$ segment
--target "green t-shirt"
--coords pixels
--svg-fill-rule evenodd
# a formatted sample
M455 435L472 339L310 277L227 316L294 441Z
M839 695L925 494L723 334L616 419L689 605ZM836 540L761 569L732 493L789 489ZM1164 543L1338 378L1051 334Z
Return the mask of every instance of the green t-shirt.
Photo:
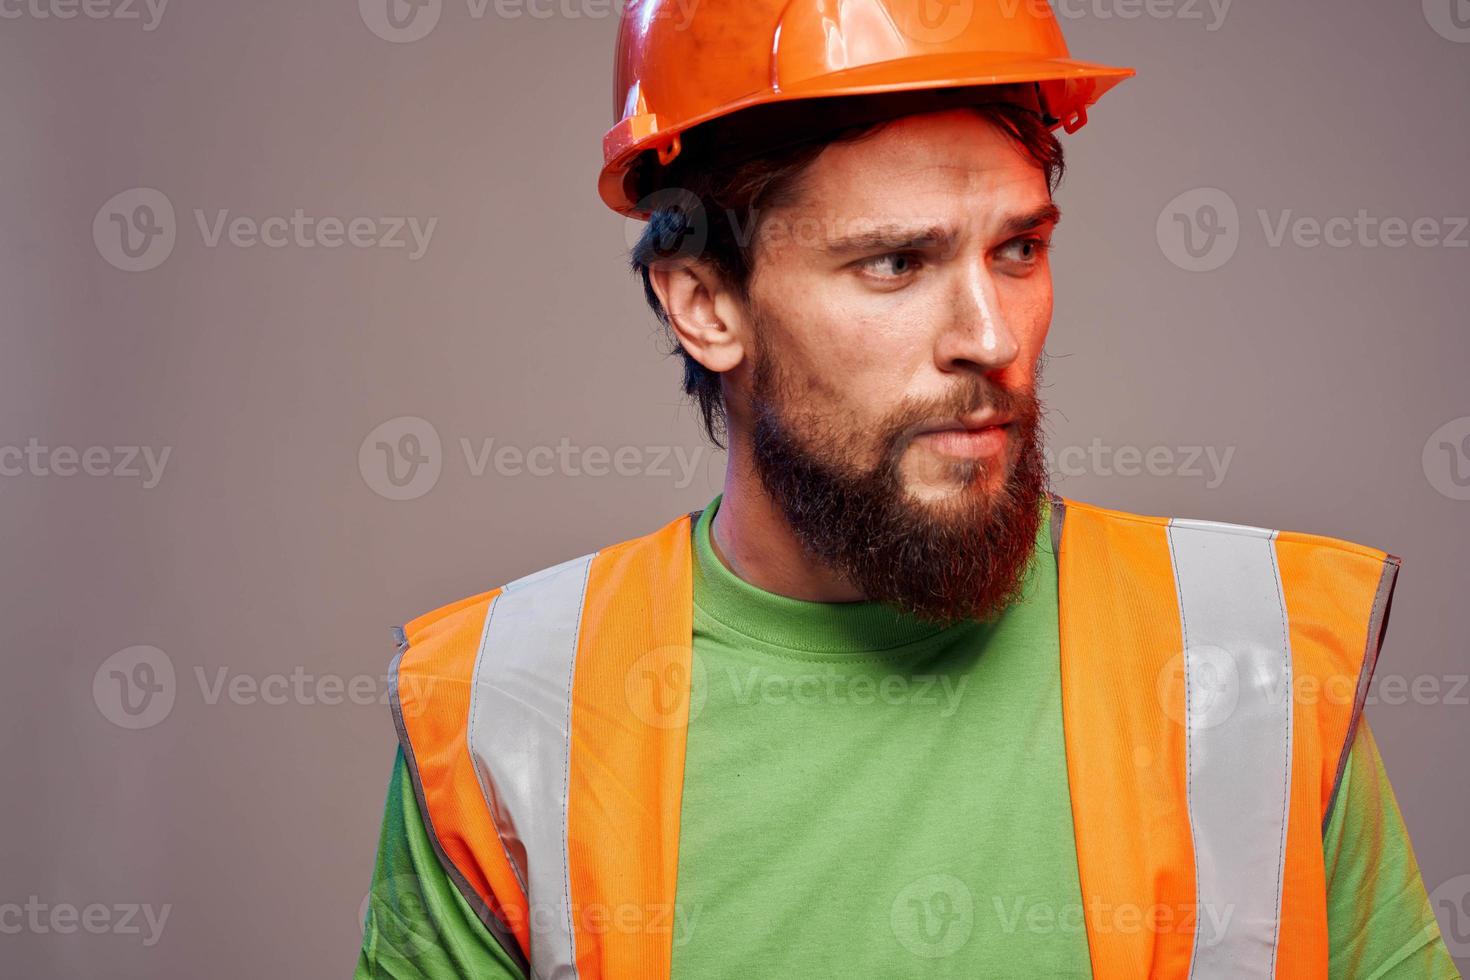
M1047 525L1042 527L1022 596L995 621L938 628L876 603L813 603L767 593L734 576L711 548L709 526L721 498L715 498L695 526L693 656L704 697L695 701L688 726L671 973L674 980L790 975L804 978L1090 976L1064 753L1061 709L1056 566ZM1324 842L1328 879L1332 977L1455 977L1367 723L1361 726ZM391 784L357 978L520 978L524 977L461 896L433 853L400 750Z

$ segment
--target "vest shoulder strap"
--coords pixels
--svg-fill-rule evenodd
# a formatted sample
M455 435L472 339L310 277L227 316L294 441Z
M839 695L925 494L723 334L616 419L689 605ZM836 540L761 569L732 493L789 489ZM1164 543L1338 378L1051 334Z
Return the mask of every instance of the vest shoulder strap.
M446 870L493 934L539 978L666 977L671 951L679 814L690 685L692 620L691 515L684 515L657 531L553 566L420 617L403 629L394 682L394 712L423 814Z
M1097 976L1261 977L1326 975L1326 935L1321 838L1377 657L1399 561L1382 551L1331 538L1238 525L1134 515L1057 498L1053 500L1058 555L1064 720L1079 862ZM1172 928L1124 929L1098 918L1100 909L1171 909Z
M525 898L503 853L490 852L482 843L495 839L493 824L484 809L470 804L480 798L472 761L463 746L471 696L471 680L485 614L501 591L497 589L453 603L417 618L396 632L399 650L391 672L390 702L397 731L426 830L442 866L470 906L511 957L526 970Z

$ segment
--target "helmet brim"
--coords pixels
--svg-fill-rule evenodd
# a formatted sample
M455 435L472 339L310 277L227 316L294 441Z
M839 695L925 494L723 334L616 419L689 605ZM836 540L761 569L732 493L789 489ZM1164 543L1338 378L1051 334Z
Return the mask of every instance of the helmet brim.
M627 216L646 220L648 213L639 207L636 188L628 186L631 169L642 154L669 147L679 136L703 124L756 107L798 101L878 94L1037 83L1050 123L1073 130L1086 120L1086 109L1117 84L1137 73L1132 69L1064 58L1004 60L1003 56L966 52L927 55L903 58L800 79L779 81L779 88L761 92L708 113L679 127L664 127L656 117L641 116L623 120L608 133L603 142L608 160L599 179L599 195L610 208Z

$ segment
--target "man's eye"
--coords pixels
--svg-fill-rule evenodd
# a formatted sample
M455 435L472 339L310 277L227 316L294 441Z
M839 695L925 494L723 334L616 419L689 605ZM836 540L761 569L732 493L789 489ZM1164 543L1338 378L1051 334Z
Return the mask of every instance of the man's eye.
M1050 242L1039 237L1025 237L1016 239L1003 246L1002 251L1006 256L1022 263L1029 264L1037 262L1044 257L1051 247Z
M878 278L896 279L904 277L916 271L919 265L918 257L910 253L899 252L882 255L864 261L861 265L862 270Z

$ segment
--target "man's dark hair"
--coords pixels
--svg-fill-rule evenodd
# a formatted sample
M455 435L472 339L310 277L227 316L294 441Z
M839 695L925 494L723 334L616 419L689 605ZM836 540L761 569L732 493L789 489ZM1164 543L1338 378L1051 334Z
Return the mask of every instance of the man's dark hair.
M1063 149L1045 119L1035 111L1007 101L977 101L967 90L947 90L916 103L913 96L870 96L828 100L819 114L800 104L786 103L738 113L729 120L711 123L685 134L682 153L666 168L647 167L640 180L650 218L631 254L631 268L641 276L647 302L667 332L671 354L678 353L684 362L683 391L697 403L706 433L714 444L721 447L727 421L719 373L708 370L684 350L672 332L669 316L652 287L651 268L664 262L697 260L707 263L743 299L747 298L762 213L783 205L798 183L798 179L828 146L869 137L898 116L947 108L969 107L1011 137L1045 174L1049 190L1054 191L1065 169ZM813 133L813 114L826 124Z

